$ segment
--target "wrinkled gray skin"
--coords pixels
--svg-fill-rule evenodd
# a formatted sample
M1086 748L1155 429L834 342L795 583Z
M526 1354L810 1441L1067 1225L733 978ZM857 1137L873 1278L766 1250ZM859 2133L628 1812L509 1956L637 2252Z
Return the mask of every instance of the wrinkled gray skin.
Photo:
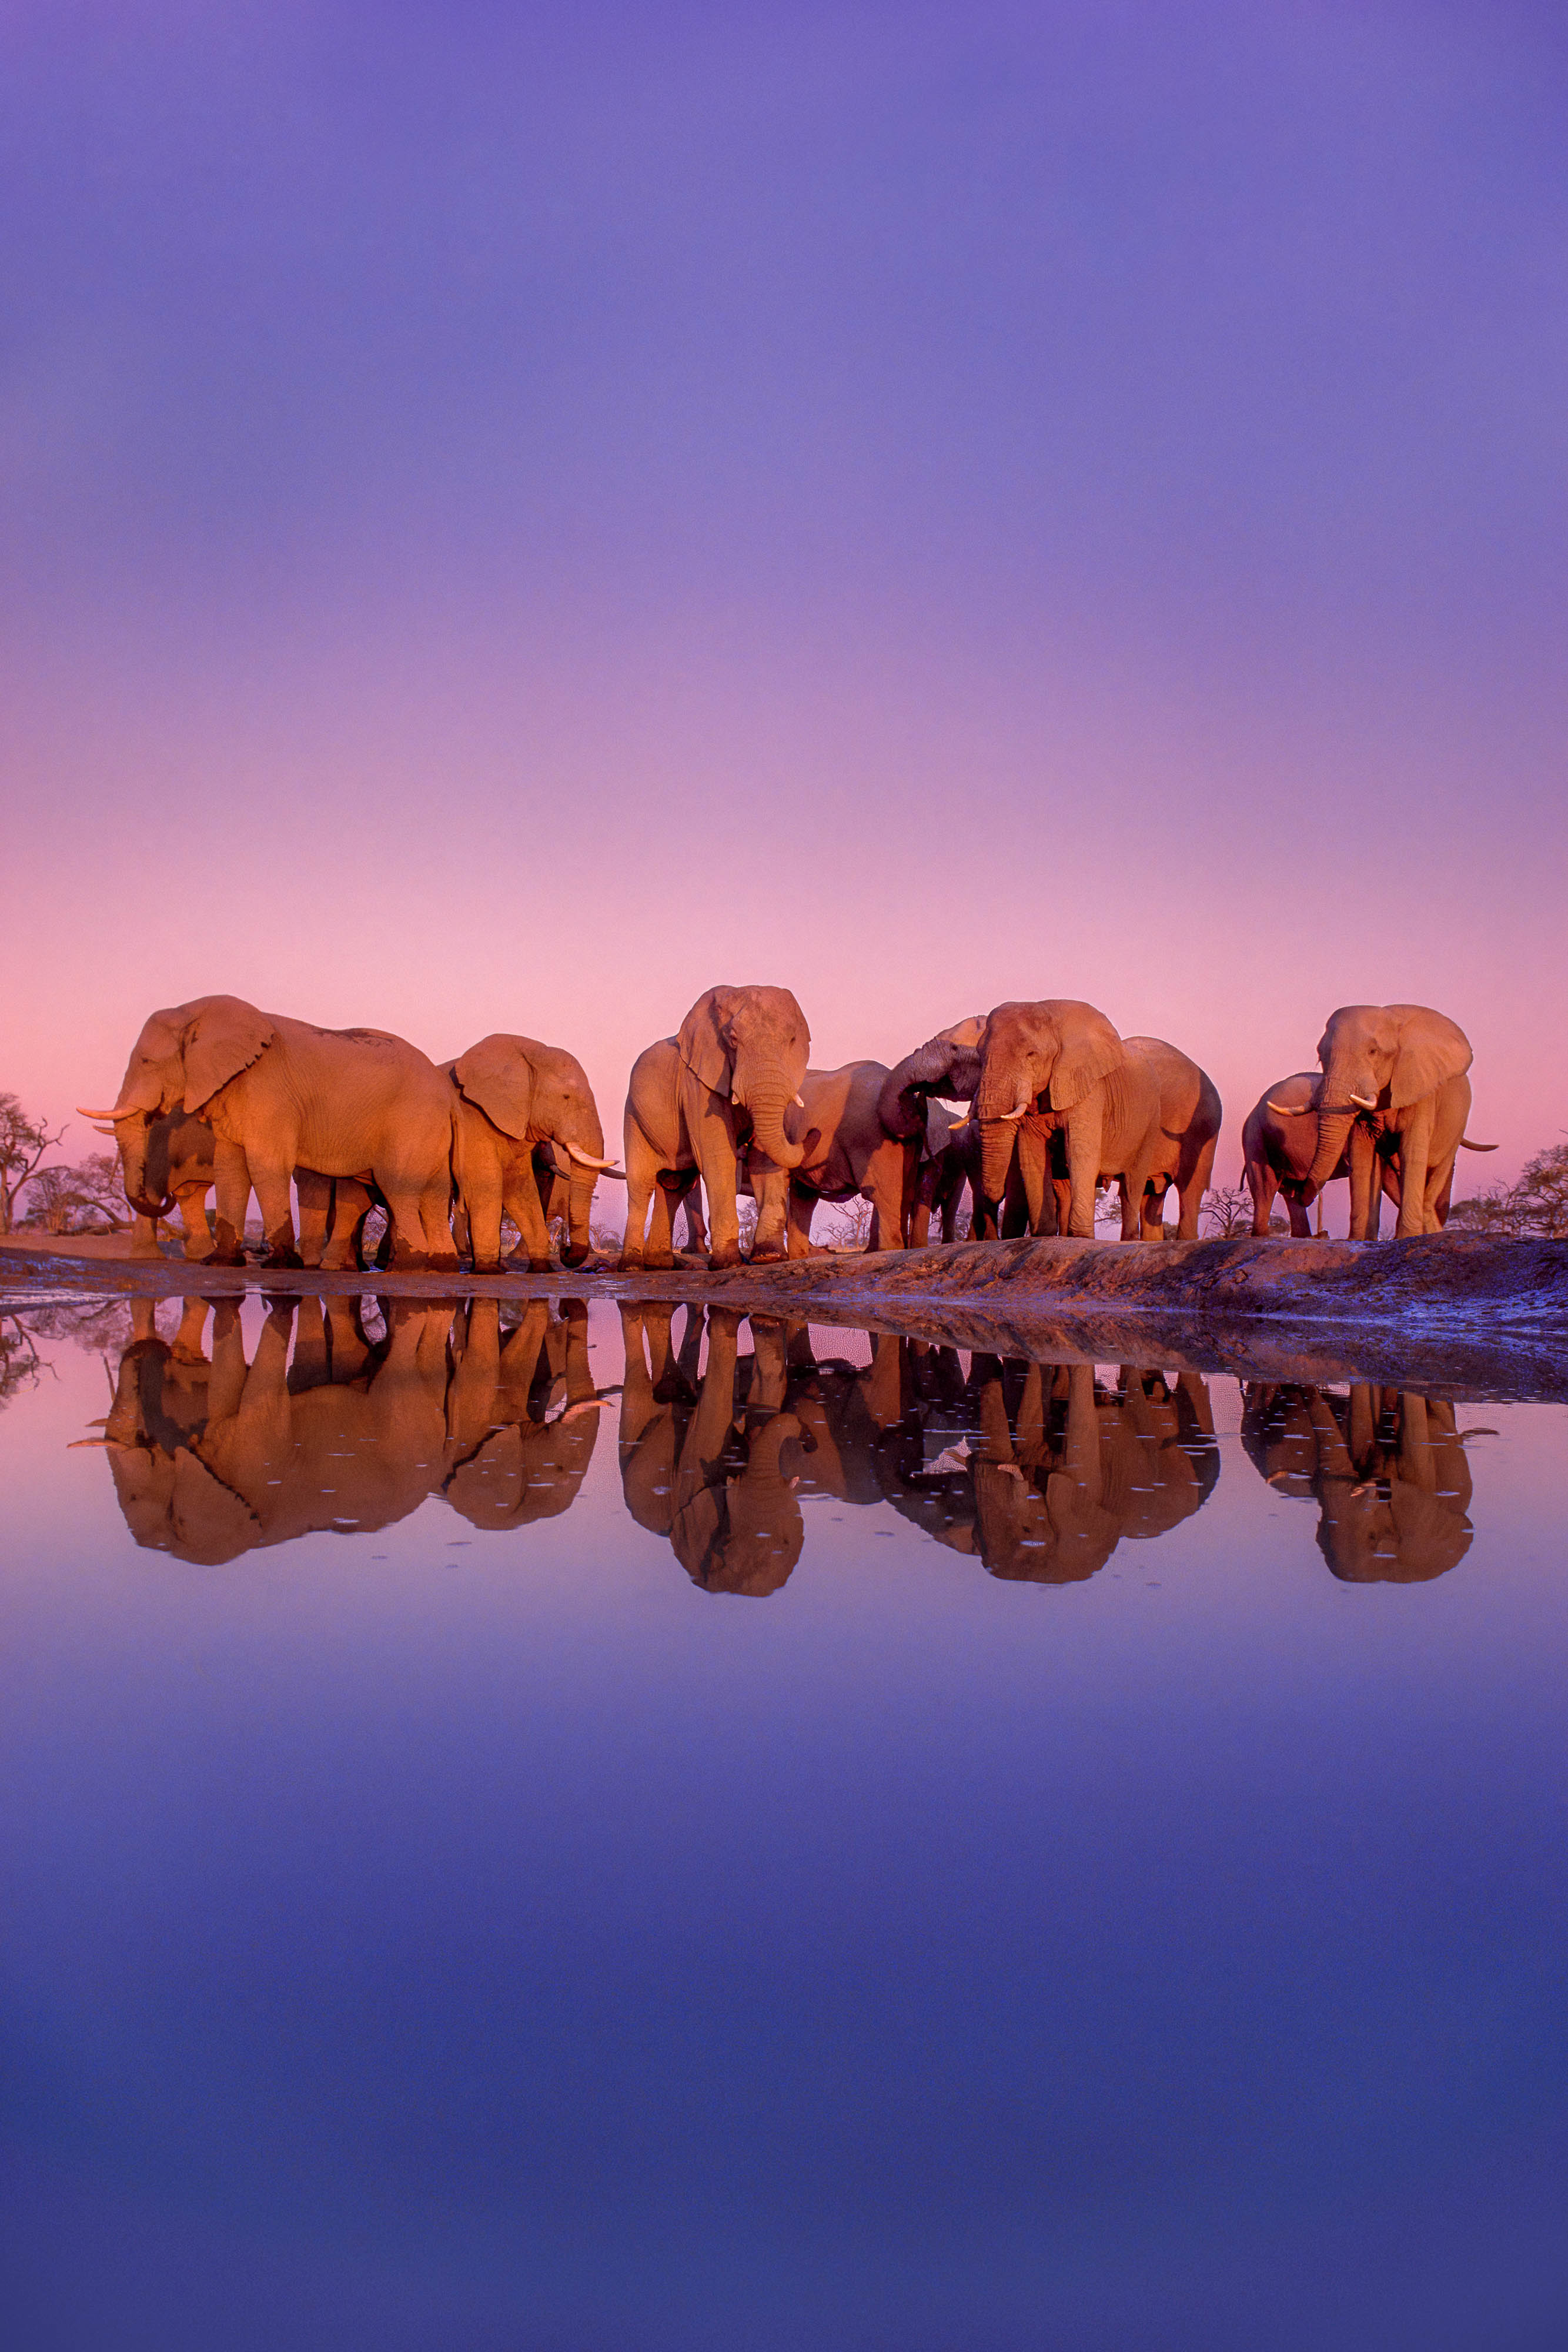
M451 1084L421 1052L390 1034L366 1028L335 1031L262 1011L235 997L209 996L152 1013L141 1028L112 1111L83 1111L115 1125L131 1205L155 1215L146 1187L147 1137L150 1122L180 1109L203 1115L214 1131L217 1204L216 1262L243 1265L246 1213L254 1185L272 1264L298 1266L289 1181L298 1167L334 1180L373 1180L392 1214L398 1264L455 1265L449 1225L453 1125Z
M805 1158L789 1180L789 1255L795 1257L810 1255L810 1220L818 1201L839 1202L864 1196L874 1210L866 1248L872 1252L904 1247L914 1195L919 1145L915 1136L890 1135L882 1123L879 1099L890 1072L876 1061L862 1060L831 1071L807 1069L801 1087L804 1108L791 1105L787 1114L787 1132L805 1147Z
M801 1165L806 1148L789 1139L784 1118L805 1079L810 1050L810 1031L797 1001L788 990L757 985L711 988L694 1004L674 1041L663 1040L638 1057L629 1083L624 1126L628 1213L622 1268L671 1265L672 1211L700 1172L711 1223L710 1267L734 1266L741 1261L737 1200L744 1158L759 1203L753 1257L782 1257L787 1252L787 1177ZM646 1232L650 1202L653 1204L653 1228Z
M475 1272L498 1270L503 1212L516 1223L533 1271L548 1271L550 1263L547 1220L559 1178L565 1183L568 1237L562 1258L568 1266L580 1266L589 1255L591 1213L598 1175L608 1171L598 1108L583 1067L570 1052L520 1036L494 1033L444 1066L455 1092L454 1171L458 1198L469 1228Z
M1331 1015L1317 1052L1324 1081L1313 1113L1317 1143L1304 1184L1309 1202L1339 1166L1359 1116L1371 1120L1382 1150L1398 1156L1400 1197L1396 1238L1439 1232L1438 1201L1447 1197L1471 1099L1467 1074L1472 1056L1469 1040L1454 1022L1427 1006L1394 1004L1343 1006ZM1351 1238L1371 1238L1375 1192L1369 1166L1358 1185L1356 1153L1352 1152Z

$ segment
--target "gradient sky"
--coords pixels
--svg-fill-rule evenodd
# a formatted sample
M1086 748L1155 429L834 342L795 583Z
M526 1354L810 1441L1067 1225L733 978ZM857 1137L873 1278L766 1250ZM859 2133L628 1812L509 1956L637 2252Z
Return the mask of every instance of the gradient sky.
M1196 1054L1227 1098L1218 1175L1234 1180L1241 1116L1264 1085L1311 1062L1325 1013L1341 1001L1416 999L1448 1009L1475 1043L1473 1132L1504 1147L1464 1174L1505 1175L1568 1125L1563 488L1568 400L1568 20L1552 5L6 5L0 107L0 742L8 949L0 1082L57 1116L112 1091L144 1013L215 989L323 1022L393 1027L440 1057L499 1027L571 1045L615 1135L629 1060L716 979L792 985L823 1064L903 1053L938 1025L1009 996L1078 995Z

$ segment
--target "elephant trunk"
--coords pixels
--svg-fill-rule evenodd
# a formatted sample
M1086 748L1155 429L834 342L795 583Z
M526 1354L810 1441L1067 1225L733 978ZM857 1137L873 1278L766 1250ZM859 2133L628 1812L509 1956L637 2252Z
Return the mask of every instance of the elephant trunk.
M1305 1181L1309 1190L1305 1197L1310 1201L1334 1172L1345 1150L1355 1115L1354 1108L1334 1108L1319 1111L1316 1151Z
M986 1201L993 1204L999 1203L1005 1194L1017 1139L1017 1126L1005 1118L985 1120L980 1129L980 1189Z
M889 1135L903 1139L921 1134L925 1129L927 1097L939 1089L950 1092L954 1060L954 1047L943 1039L933 1039L900 1062L885 1077L879 1091L878 1108L881 1123Z
M160 1175L153 1180L161 1184L157 1195L149 1191L149 1168L152 1123L146 1117L131 1116L116 1124L115 1138L120 1159L123 1187L128 1202L139 1213L155 1221L169 1214L173 1205L172 1196L163 1194L161 1188L168 1174L166 1138Z
M575 1160L570 1162L571 1172L568 1191L568 1236L562 1261L569 1265L580 1265L586 1260L590 1248L590 1223L598 1171L582 1168Z
M800 1166L805 1157L805 1148L789 1143L785 1130L784 1113L792 1093L782 1075L772 1072L748 1087L737 1088L744 1107L751 1113L755 1147L778 1168L790 1172Z

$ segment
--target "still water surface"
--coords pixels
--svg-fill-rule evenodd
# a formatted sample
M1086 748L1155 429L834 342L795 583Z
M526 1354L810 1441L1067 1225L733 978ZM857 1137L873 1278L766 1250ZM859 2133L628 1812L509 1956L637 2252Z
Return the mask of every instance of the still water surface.
M0 2152L7 2341L20 2347L450 2352L786 2352L1546 2347L1568 2340L1563 1501L1568 1419L1561 1406L1468 1404L1362 1384L1262 1388L1160 1367L1038 1364L700 1310L264 1300L83 1305L8 1325L0 1454L5 1499Z

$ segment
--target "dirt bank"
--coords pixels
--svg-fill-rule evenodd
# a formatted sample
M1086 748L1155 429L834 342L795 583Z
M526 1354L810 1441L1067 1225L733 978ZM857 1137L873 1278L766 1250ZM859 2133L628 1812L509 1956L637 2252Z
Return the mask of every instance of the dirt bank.
M214 1268L69 1251L0 1248L0 1307L79 1295L218 1296L263 1286L270 1294L373 1291L384 1297L449 1297L469 1294L695 1300L792 1318L873 1326L931 1341L1058 1360L1145 1360L1270 1380L1377 1379L1398 1385L1501 1395L1568 1396L1568 1243L1446 1237L1375 1244L1241 1239L1137 1246L1094 1241L1019 1241L870 1256L828 1256L713 1274L697 1264L630 1277L605 1265L548 1276L329 1275Z

